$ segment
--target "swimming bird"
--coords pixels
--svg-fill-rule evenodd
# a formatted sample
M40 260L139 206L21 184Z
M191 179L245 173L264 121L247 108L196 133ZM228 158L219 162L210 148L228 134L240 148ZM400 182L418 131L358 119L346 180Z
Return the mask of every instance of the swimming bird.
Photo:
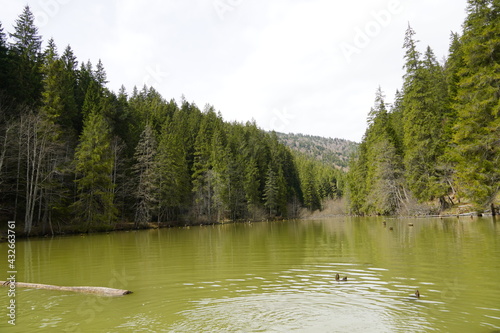
M340 280L340 276L338 272L335 277L335 280L338 281Z
M346 276L342 278L342 281L347 281L347 276Z
M417 289L414 295L416 298L420 298L420 294L418 289Z

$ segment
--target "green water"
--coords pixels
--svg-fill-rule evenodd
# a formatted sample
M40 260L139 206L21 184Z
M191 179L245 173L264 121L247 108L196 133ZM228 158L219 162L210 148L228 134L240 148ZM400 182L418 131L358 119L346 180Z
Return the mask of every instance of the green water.
M168 229L16 241L17 281L76 286L105 286L132 290L134 294L110 298L59 291L16 289L16 326L7 324L8 288L0 288L1 319L0 332L435 332L494 332L500 330L500 221L489 218L433 219L386 219L386 226L381 222L385 219L337 218L326 220L233 224L185 229ZM7 243L1 243L0 249L3 274L7 275ZM337 282L334 277L337 272L348 277L348 282ZM422 295L419 300L411 297L417 287Z

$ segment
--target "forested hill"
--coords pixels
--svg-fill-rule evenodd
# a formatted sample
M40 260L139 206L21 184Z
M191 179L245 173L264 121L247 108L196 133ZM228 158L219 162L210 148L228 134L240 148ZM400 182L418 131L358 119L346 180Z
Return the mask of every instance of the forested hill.
M492 209L499 203L500 177L500 2L496 0L468 0L466 19L461 33L452 33L449 45L449 54L444 63L439 63L431 47L421 48L416 37L417 33L409 26L404 37L404 68L403 87L396 95L393 105L387 105L382 89L377 90L374 105L368 116L368 128L359 149L358 157L351 162L348 184L351 211L360 214L391 214L401 212L409 214L430 212L421 204L434 202L437 211L459 204L468 203L479 212Z
M277 133L279 140L293 150L311 157L326 164L334 165L337 169L347 170L349 159L355 151L358 146L355 142L343 139L334 138L329 138L300 134L293 134Z
M152 87L133 88L129 93L123 86L117 93L107 88L107 77L104 64L99 60L95 66L89 61L80 63L69 44L61 54L52 38L45 44L34 23L34 16L27 5L9 33L4 32L0 22L0 213L2 220L17 221L16 226L27 234L73 231L112 230L119 223L132 223L138 228L153 222L172 224L294 217L304 206L315 211L324 199L342 196L343 175L335 168L301 156L296 156L272 134L259 129L255 123L229 123L210 105L201 108L183 98L178 101L166 99Z

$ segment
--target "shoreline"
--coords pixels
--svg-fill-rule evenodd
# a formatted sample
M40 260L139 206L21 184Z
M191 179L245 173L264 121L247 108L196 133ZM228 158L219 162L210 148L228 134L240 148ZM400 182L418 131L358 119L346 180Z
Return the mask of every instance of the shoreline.
M107 229L86 231L69 229L51 233L39 231L33 232L28 236L21 231L16 231L16 239L42 239L58 237L73 236L79 235L82 236L97 234L107 234L117 232L126 232L146 230L181 228L185 228L220 225L226 224L249 223L272 222L300 220L318 220L339 217L376 217L390 219L408 219L431 218L451 218L470 217L471 219L477 217L488 217L497 218L491 212L487 212L480 214L473 212L467 212L469 213L451 214L427 215L403 215L397 216L369 215L363 216L344 214L317 214L314 216L305 216L287 219L282 218L258 220L234 221L227 220L220 222L209 222L185 224L182 225L177 222L151 222L146 225L136 227L133 222L125 222L117 223L113 228ZM0 234L0 243L7 242L7 233L3 230Z

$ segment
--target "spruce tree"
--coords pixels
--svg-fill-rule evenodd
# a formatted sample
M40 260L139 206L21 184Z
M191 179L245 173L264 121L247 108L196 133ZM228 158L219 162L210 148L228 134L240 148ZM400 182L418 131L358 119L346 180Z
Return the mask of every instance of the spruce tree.
M267 171L265 184L263 196L264 202L265 207L269 210L270 217L275 217L278 212L279 202L280 200L279 195L280 195L279 191L278 176L273 169L271 164L270 164Z
M185 146L183 145L182 134L175 127L181 125L172 121L167 121L162 130L159 141L157 158L160 198L159 204L160 210L159 212L160 216L168 220L173 220L188 207L191 189L190 186L190 177L187 164Z
M96 112L92 112L85 121L83 131L80 137L80 142L75 152L75 169L77 176L76 182L78 191L78 198L73 207L78 220L84 222L87 230L92 230L106 228L110 228L116 217L116 209L114 206L114 197L112 177L113 165L113 158L110 145L110 130L103 116Z
M403 105L404 153L404 160L406 177L410 189L419 200L423 201L446 195L448 192L448 188L437 169L438 159L444 152L445 145L449 143L444 135L443 124L449 111L449 102L447 94L447 88L443 69L437 62L432 50L428 47L422 61L419 53L416 49L416 43L413 39L414 31L409 26L405 39L406 57Z
M261 202L260 183L260 174L258 166L255 158L251 157L246 164L245 171L244 186L245 194L247 205L247 210L255 220L255 215L259 207Z
M2 95L9 90L10 83L9 72L9 66L8 49L6 35L3 30L2 25L0 21L0 98L2 98Z
M54 40L50 38L45 55L45 60L42 70L44 75L43 82L42 103L42 109L45 116L53 122L60 125L67 132L73 132L73 121L76 115L76 106L74 102L74 84L68 74L63 61L59 58Z
M135 150L134 157L136 162L133 168L136 177L137 183L135 194L136 209L135 220L136 227L147 224L152 221L152 216L158 206L159 194L159 181L158 166L156 157L157 153L157 142L151 126L148 123L141 135L139 142Z
M464 25L464 32L462 37L463 67L459 72L459 87L457 93L457 100L454 106L458 116L454 140L456 146L455 157L457 164L457 176L461 189L465 196L473 202L478 210L482 210L494 200L499 190L500 178L500 76L500 3L495 0L469 0L467 10L468 15Z
M38 29L34 23L35 18L28 5L26 6L22 13L16 21L14 33L9 34L13 40L10 49L13 55L11 68L14 81L12 82L16 85L15 94L19 103L24 103L28 105L37 105L40 101L42 86L42 78L40 69L42 56L41 51L42 38L38 33Z

